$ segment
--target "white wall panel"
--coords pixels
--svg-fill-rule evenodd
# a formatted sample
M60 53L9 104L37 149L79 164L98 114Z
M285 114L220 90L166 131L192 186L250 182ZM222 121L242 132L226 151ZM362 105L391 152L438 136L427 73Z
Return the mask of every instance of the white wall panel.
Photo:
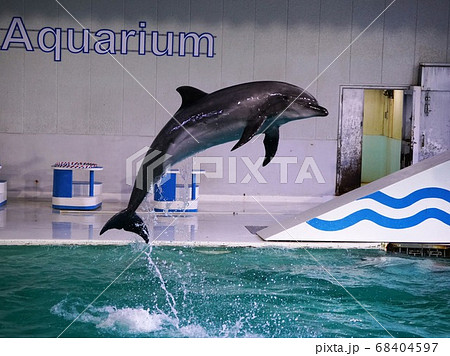
M58 16L58 10L59 6L56 1L50 0L34 1L36 0L23 0L24 8L24 19L26 22L27 28L39 28L44 27L49 25L49 19L55 20Z
M377 84L381 83L382 65L383 41L383 36L384 16L380 16L355 42L350 49L351 56L350 79L351 84ZM385 7L385 0L355 0L353 3L352 36L352 41L361 34L370 23L378 16L382 13Z
M416 42L415 61L428 63L433 62L441 63L446 61L447 49L448 22L449 18L448 16L450 3L437 0L430 0L426 1L418 1L417 33Z
M23 16L24 10L24 0L2 0L1 5L0 19L2 22L2 27L5 25L9 25L10 21L13 16Z
M142 147L148 144L146 137L137 137L133 140L123 136L87 135L72 135L50 134L36 135L32 134L16 135L0 134L0 152L14 152L14 155L8 154L2 154L2 178L8 180L9 196L14 197L38 197L42 196L49 197L52 190L52 170L51 165L59 161L83 161L94 162L104 167L103 171L95 173L96 180L103 182L103 191L107 193L113 192L126 194L126 200L131 190L125 183L126 158L135 152L135 147Z
M91 4L92 8L92 19L91 17L92 25L92 31L96 31L102 29L111 29L116 31L120 31L123 27L124 23L124 1L98 0L92 0Z
M109 135L122 133L123 103L123 69L115 60L108 55L91 55L91 73L90 80L91 96L89 130L89 134L104 134ZM124 60L118 56L114 57L120 62Z
M270 0L266 1L257 1L255 15L255 35L254 80L285 80L286 58L287 22L287 0Z
M288 6L287 48L286 59L286 81L305 88L309 85L307 91L316 96L317 86L316 78L318 73L319 43L320 21L320 3L306 0L289 1Z
M222 48L223 4L223 0L191 0L191 21L190 30L198 34L209 33L216 35L215 41L215 51L217 55L211 59L201 53L200 57L189 58L189 85L196 87L207 92L211 92L221 88L221 59L220 52ZM202 39L201 44L202 52L206 51L206 42Z
M320 16L320 3L306 0L299 1L288 1L288 8L287 48L286 59L286 81L299 86L305 89L313 95L317 96L317 83L316 79L318 72L319 42ZM310 139L315 137L315 117L289 124L289 128L282 128L280 132L282 138L295 139Z
M91 91L91 113L89 127L90 134L103 134L110 135L122 133L123 106L123 70L117 61L123 63L123 57L116 54L113 59L109 54L102 54L90 53L91 67L90 85ZM96 31L102 29L109 29L117 31L123 28L123 3L118 1L114 2L104 0L92 2L92 31Z
M414 84L414 74L418 69L418 63L416 64L414 59L415 49L416 27L417 2L409 0L397 0L385 14L384 40L383 55L383 62L382 83L388 83L392 85Z
M124 75L123 122L123 134L135 136L139 135L144 136L155 136L155 128L156 102L152 95L156 96L156 59L152 53L148 53L140 55L134 51L138 50L138 35L129 39L129 48L133 51L122 57L125 68L137 79L137 81L125 71ZM146 51L150 51L151 30L152 31L157 29L157 9L156 2L145 2L134 0L124 2L125 9L124 12L124 29L139 31L139 21L146 21L147 42Z
M90 86L90 59L88 54L84 53L72 54L65 50L62 51L61 60L57 65L58 115L58 132L69 134L89 134L91 89ZM60 3L67 9L67 11L60 7L58 9L59 17L58 24L64 32L62 36L62 47L67 49L67 36L66 29L71 28L77 31L74 35L76 47L82 47L82 34L78 32L83 30L79 23L86 28L91 28L91 0L83 0L75 2L66 0Z
M225 87L235 84L254 80L253 73L254 49L255 27L255 0L224 0L224 5L222 42L222 46L220 54L222 62L221 70L222 86Z
M450 62L450 7L449 10L448 20L447 24L448 28L447 43L447 51L446 62Z
M57 82L58 98L57 102L58 116L58 132L68 134L89 134L89 124L91 120L91 111L90 102L91 98L90 77L90 62L89 55L85 54L70 55L58 64Z
M164 105L170 114L162 108L108 55L100 55L91 50L90 54L71 54L64 48L61 62L55 62L52 53L44 53L39 49L28 53L22 48L0 51L0 124L1 140L9 142L0 146L3 167L2 176L22 175L15 187L20 190L20 185L32 190L37 176L45 187L51 186L51 171L47 166L57 159L93 160L106 166L103 172L105 192L128 192L123 169L116 166L137 150L148 144L179 107L181 100L175 88L189 84L208 91L243 82L266 79L283 80L304 87L313 82L308 89L330 113L328 117L310 119L288 124L281 128L280 155L314 155L319 168L326 167L325 185L268 184L262 194L327 194L334 191L335 157L340 86L347 84L416 85L419 61L442 62L450 59L449 26L450 5L448 0L397 0L375 24L317 80L313 81L391 1L387 0L281 0L94 0L62 0L62 4L84 25L94 32L103 28L116 31L133 29L138 30L138 21L147 21L147 50L150 50L150 32L157 29L164 36L168 30L175 33L175 52L178 48L178 32L209 32L215 36L215 57L211 58L173 55L157 57L151 53L141 56L137 54L137 40L130 39L129 53L114 55ZM54 0L0 0L0 43L13 16L22 16L27 30L38 30L44 27L81 28ZM262 191L260 186L253 184L230 184L214 181L203 186L202 191L215 193L220 185L223 194L257 193ZM250 156L255 159L264 154L261 139L234 152L232 157ZM231 144L217 147L204 154L228 157ZM275 177L280 167L272 164L265 168L270 183ZM37 31L29 31L33 46L37 46ZM160 48L164 47L166 37L160 36ZM64 32L63 47L68 46ZM8 133L26 133L22 135L8 135ZM26 144L32 141L35 149Z
M23 87L24 55L22 49L11 49L7 52L0 53L0 65L2 69L1 73L0 88L0 96L1 100L0 109L0 132L19 133L23 133ZM10 23L13 16L23 16L23 1L11 0L6 1L2 1L0 15L0 19L1 27L6 29ZM6 34L7 30L0 30L1 42Z
M25 78L24 87L24 133L53 133L57 132L57 91L56 87L57 77L57 68L54 64L49 54L40 52L26 52L24 62L24 74Z
M176 91L177 87L187 84L189 79L189 57L180 57L176 54L171 57L166 56L157 58L157 92L156 96L161 105L156 105L156 132L159 132L179 107L181 103L181 99L179 95ZM171 31L176 33L181 32L189 32L190 28L190 2L187 1L181 2L174 0L160 0L158 3L158 29L160 33L165 33ZM175 37L175 41L178 42L178 37Z
M15 133L23 133L23 90L24 54L18 50L11 50L10 52L2 53L0 59L0 65L3 69L0 82L0 96L1 100L0 111L0 132Z
M57 130L57 92L56 86L57 78L57 68L54 62L52 53L44 53L39 50L32 52L26 52L24 58L24 133L55 133ZM56 2L48 0L38 3L34 1L26 0L25 3L24 20L27 29L39 29L48 25L48 19L56 20L58 11Z
M156 59L148 56L128 56L123 59L123 64L133 75L139 82L139 83L127 73L122 74L124 75L123 130L123 135L132 135L155 136L155 128L156 102L154 98L156 95Z
M329 112L328 116L316 120L316 139L336 139L337 133L339 98L339 85L349 83L350 53L348 50L342 54L341 53L351 42L352 1L347 0L338 2L330 0L325 0L321 2L321 17L319 57L319 72L326 70L318 80L318 88L317 97L321 104L327 108Z
M82 30L80 24L86 28L91 29L91 6L92 0L79 0L75 1L71 0L58 0L62 7L57 4L58 16L58 25L64 29L69 28L73 28L77 31ZM64 47L68 47L65 45L67 44L64 40Z

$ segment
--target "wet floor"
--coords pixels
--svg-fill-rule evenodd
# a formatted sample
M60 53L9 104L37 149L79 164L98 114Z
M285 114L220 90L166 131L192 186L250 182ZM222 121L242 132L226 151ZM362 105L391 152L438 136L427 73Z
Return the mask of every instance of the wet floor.
M240 201L228 201L222 202L200 201L198 212L184 213L153 213L151 203L142 203L138 213L147 225L151 236L150 240L155 244L231 246L300 246L299 244L266 242L255 233L262 227L269 226L291 219L298 214L321 203L319 199L302 203L285 202L285 203L263 201L259 202L244 199ZM34 243L39 244L70 244L74 243L111 244L119 244L143 241L138 235L122 230L109 230L100 237L99 232L108 219L125 207L127 203L105 202L100 209L93 211L73 211L52 209L50 200L10 199L7 204L0 209L0 244ZM336 244L332 247L378 247L379 244ZM326 247L331 244L312 243L301 246Z

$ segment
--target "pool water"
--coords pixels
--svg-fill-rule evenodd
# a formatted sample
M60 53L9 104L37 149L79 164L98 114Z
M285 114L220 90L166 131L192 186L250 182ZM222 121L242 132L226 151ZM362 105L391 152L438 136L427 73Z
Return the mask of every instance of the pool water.
M450 260L414 258L390 254L377 250L316 250L269 248L226 248L152 247L138 243L125 246L0 246L0 337L135 337L391 337L450 337Z

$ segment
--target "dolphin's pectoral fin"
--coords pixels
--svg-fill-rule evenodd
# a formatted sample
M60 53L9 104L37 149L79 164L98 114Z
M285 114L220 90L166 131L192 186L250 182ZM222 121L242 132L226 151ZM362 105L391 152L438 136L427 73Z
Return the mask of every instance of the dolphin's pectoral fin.
M184 107L189 106L194 103L208 94L196 88L189 86L181 86L176 89L179 94L181 95L182 99L182 103L180 109Z
M247 126L246 126L240 139L231 150L232 151L240 147L246 143L253 137L254 137L258 130L261 126L265 119L265 117L263 116L258 116L258 118L247 123Z
M275 155L278 147L279 139L279 127L277 126L271 126L265 133L264 143L265 149L265 158L262 166L266 166L272 159Z

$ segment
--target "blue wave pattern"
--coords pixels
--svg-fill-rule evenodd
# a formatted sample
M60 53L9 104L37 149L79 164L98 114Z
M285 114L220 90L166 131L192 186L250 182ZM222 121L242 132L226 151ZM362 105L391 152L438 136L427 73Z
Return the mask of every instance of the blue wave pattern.
M382 227L394 229L401 229L413 227L428 219L433 218L438 220L450 226L450 215L446 212L436 208L429 208L421 211L412 216L398 219L388 217L380 214L370 209L362 209L351 214L341 219L335 220L326 220L314 218L306 222L311 226L322 231L339 231L354 225L363 220L369 220ZM373 193L357 200L371 199L391 208L400 209L408 207L420 200L428 198L437 198L445 201L450 202L450 191L446 189L437 187L428 187L417 190L402 198L395 198L379 191Z
M392 208L399 209L407 207L415 203L420 200L428 198L438 198L450 202L450 191L446 189L442 188L434 187L425 188L419 189L402 198L395 198L388 195L379 191L373 193L359 199L358 200L368 199L372 199L384 205L388 206Z
M450 214L436 208L428 208L430 209L425 209L412 216L398 219L390 218L382 215L370 209L362 209L351 214L341 219L332 221L319 219L320 218L314 218L306 222L311 226L322 231L339 231L354 225L363 220L368 220L373 222L382 227L394 229L403 229L415 226L428 219L433 218L438 220L450 226Z

